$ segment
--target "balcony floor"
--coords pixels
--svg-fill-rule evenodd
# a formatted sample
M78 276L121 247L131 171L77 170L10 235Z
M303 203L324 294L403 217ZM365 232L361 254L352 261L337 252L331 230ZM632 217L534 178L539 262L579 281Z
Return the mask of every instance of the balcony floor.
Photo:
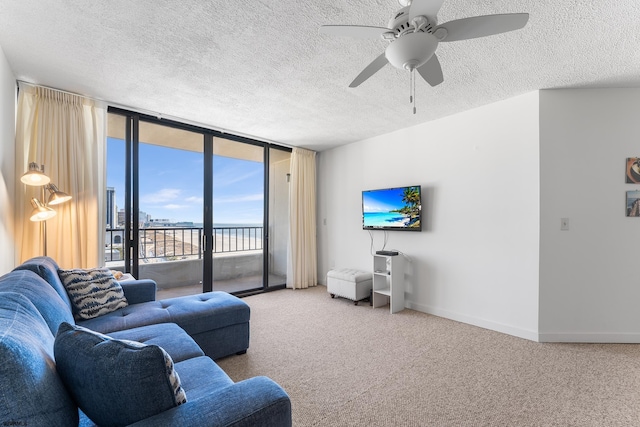
M214 291L223 291L231 293L244 291L261 286L262 282L262 276L249 276L235 279L214 281L213 288ZM162 289L158 289L156 297L157 300L181 296L197 294L202 292L202 283L192 285L176 287L169 287ZM286 278L282 276L269 275L269 283L274 286L285 284Z

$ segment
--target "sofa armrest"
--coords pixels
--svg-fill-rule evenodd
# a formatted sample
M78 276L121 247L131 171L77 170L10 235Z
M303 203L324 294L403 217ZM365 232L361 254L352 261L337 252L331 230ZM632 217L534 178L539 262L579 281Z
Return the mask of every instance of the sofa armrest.
M288 427L292 426L291 409L291 403L288 395L278 384L266 377L254 377L215 391L193 400L189 400L189 393L187 393L187 402L184 404L138 422L131 425L136 427L177 426L229 426L240 427L279 426Z
M125 297L129 304L136 304L151 301L155 301L157 286L156 282L150 279L140 279L138 280L128 280L120 282L120 284L124 292Z

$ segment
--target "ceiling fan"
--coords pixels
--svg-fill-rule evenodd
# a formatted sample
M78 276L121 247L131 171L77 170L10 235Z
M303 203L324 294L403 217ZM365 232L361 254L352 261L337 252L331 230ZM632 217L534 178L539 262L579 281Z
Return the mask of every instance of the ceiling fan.
M352 82L349 87L357 87L382 68L388 63L399 69L411 71L411 91L410 101L414 104L415 115L415 69L433 87L444 81L441 65L435 53L439 43L464 40L488 36L521 29L527 24L529 13L498 14L472 17L454 20L438 25L437 14L445 0L398 0L402 8L396 12L386 27L351 25L325 25L320 28L321 33L338 36L368 39L380 38L390 42L385 51L370 63Z

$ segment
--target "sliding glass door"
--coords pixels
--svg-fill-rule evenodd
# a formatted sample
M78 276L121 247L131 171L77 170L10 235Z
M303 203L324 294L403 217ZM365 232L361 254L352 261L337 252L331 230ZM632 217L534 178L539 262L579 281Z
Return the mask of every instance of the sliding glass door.
M149 278L156 281L160 290L166 291L166 296L178 295L201 292L203 284L203 252L202 248L203 228L204 138L202 134L138 120L127 126L124 116L110 114L110 135L117 134L112 127L125 131L120 138L110 137L107 143L107 172L108 200L115 214L108 212L107 218L115 217L117 221L107 221L108 265L125 269L139 278Z
M236 138L199 128L118 110L110 110L107 151L107 221L105 259L107 266L134 274L137 278L151 278L157 282L162 297L218 290L239 294L258 292L275 287L284 286L286 274L286 241L288 233L288 174L290 151L243 138Z
M265 190L264 183L264 146L246 143L223 138L215 137L213 141L213 184L212 189L213 211L213 289L236 293L258 290L263 287L264 265L263 261L264 251L264 194Z
M203 232L204 138L202 134L141 121L139 128L138 157L137 167L138 182L139 230L138 269L140 277L153 278L167 294L169 288L176 295L202 292L203 260L202 240Z

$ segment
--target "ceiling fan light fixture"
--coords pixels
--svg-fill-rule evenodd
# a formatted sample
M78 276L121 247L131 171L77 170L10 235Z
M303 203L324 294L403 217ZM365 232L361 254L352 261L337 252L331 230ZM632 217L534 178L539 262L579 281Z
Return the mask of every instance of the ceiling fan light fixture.
M438 40L431 34L420 32L405 35L389 45L386 49L385 55L390 64L399 69L412 70L410 69L418 68L428 61L434 53L438 44Z
M438 26L438 13L445 0L397 0L402 8L393 14L386 27L377 27L362 25L323 25L320 29L321 33L358 38L387 40L389 44L381 54L362 70L348 87L355 88L375 74L388 63L400 70L407 70L411 73L412 90L411 101L414 105L415 114L415 70L428 83L433 87L441 84L444 80L441 64L435 52L440 42L452 42L490 36L517 30L522 28L528 23L529 13L511 13L477 16L452 20Z

